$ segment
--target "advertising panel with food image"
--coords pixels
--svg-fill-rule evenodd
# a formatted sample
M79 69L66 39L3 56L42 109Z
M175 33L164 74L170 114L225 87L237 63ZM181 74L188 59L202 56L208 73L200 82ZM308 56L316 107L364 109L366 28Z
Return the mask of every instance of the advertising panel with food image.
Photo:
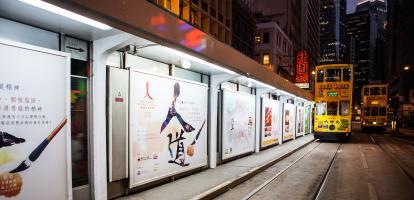
M293 139L295 132L295 106L292 104L287 103L283 103L283 137L282 137L284 142L285 141L292 139Z
M207 95L207 86L203 84L178 79L139 72L131 71L130 78L130 159L130 188L134 187L179 173L207 165Z
M0 41L0 175L0 199L67 199L71 198L70 155L70 130L68 113L69 103L69 71L70 59L69 54L12 42Z
M223 91L222 114L222 158L223 160L254 151L255 137L255 99L253 95L225 90Z
M263 98L262 101L262 121L261 142L261 147L265 147L279 142L279 132L280 132L278 124L281 122L279 118L279 101L273 100L267 98Z

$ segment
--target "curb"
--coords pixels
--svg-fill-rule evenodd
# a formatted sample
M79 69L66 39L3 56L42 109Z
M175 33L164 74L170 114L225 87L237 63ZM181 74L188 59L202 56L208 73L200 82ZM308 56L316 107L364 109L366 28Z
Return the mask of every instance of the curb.
M287 157L313 142L316 139L313 139L308 142L307 142L300 146L284 154L283 155L268 162L259 166L253 168L241 174L210 189L198 195L191 198L191 200L196 200L200 199L203 200L212 199L226 192L230 189L242 183L252 177L268 168Z

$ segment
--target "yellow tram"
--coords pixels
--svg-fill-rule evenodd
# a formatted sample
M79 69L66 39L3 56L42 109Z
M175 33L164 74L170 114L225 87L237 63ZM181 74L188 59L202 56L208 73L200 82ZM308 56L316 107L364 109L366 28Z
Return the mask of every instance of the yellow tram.
M370 129L379 129L385 132L387 124L387 116L388 84L371 84L369 85L364 85L361 92L362 102L361 122L361 126L363 130Z
M351 105L352 107L353 81L353 65L349 64L332 64L328 65L316 66L315 89L315 103L316 101L314 117L314 134L315 138L325 140L348 139L352 132L351 128L352 124L351 122L352 112Z

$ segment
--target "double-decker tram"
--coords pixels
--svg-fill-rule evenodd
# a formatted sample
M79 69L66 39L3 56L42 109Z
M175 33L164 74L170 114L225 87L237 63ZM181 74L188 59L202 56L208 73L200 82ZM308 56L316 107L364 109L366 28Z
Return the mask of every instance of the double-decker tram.
M388 90L388 84L371 84L369 85L364 85L361 92L362 102L361 122L361 126L363 130L370 129L379 129L385 132L387 124L387 104L388 96L387 98Z
M353 85L353 65L349 64L332 64L328 65L316 66L315 89L315 104L316 102L314 117L314 135L316 139L326 140L347 139L351 136L351 131L352 122L351 124L352 111L351 107L352 103Z

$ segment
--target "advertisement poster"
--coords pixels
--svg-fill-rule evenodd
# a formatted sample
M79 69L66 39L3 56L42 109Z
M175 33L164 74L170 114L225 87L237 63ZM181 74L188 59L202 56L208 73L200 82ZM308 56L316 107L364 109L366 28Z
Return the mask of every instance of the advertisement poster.
M283 141L293 139L293 137L295 133L295 107L293 104L285 103L283 105L283 124L282 122L283 130Z
M203 84L166 77L131 71L130 78L130 179L130 188L156 180L199 167L207 165L207 109L208 91L207 86Z
M222 116L222 159L224 160L235 156L254 151L255 137L255 99L253 95L230 91L225 90L223 91Z
M279 126L278 126L281 122L279 118L279 101L273 100L267 98L263 98L262 101L262 121L261 142L261 147L265 147L279 142L279 131L280 133Z
M68 116L69 100L69 54L11 42L0 41L0 175L0 199L71 199L70 156L70 129Z
M296 137L303 136L305 132L305 111L304 107L298 106L296 110L297 114L296 115Z

